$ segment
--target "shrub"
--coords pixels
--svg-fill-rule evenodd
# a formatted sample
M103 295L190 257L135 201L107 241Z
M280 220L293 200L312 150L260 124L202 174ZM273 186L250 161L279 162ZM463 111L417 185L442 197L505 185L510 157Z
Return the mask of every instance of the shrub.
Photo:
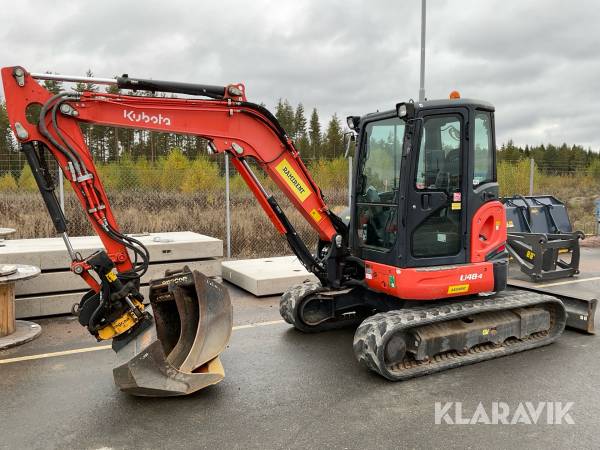
M17 182L10 172L7 173L0 177L0 191L3 192L13 192L17 190L18 188Z
M18 187L20 191L34 192L38 191L38 188L29 165L25 165L23 168L18 181Z
M185 171L189 168L190 163L188 159L179 148L174 148L169 154L164 161L159 163L159 167L162 166L160 177L160 188L167 190L176 190L180 188Z
M500 188L500 196L525 195L529 193L530 161L528 160L523 160L516 163L512 163L503 161L499 162L497 168L498 180ZM534 191L539 181L540 173L536 166L534 169Z
M322 189L328 189L347 185L348 175L348 160L344 158L340 157L332 160L325 160L321 159L314 162L310 165L309 170L317 184Z
M201 157L193 161L184 174L181 183L180 190L185 193L200 192L223 192L225 185L224 177L220 175L218 165L205 158Z

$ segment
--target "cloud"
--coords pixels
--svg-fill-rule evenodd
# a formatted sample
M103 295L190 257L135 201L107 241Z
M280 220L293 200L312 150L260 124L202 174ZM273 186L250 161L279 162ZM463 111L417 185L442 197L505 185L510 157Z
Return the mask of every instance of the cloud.
M88 68L103 77L125 73L139 77L216 84L243 81L251 100L273 106L280 97L289 99L292 104L303 102L307 111L316 106L324 122L336 111L340 117L393 108L396 102L418 97L420 41L420 2L376 1L232 1L206 2L184 1L105 1L99 4L61 0L50 2L20 1L0 10L0 62L3 66L19 64L32 71L52 70L65 74L84 74ZM428 7L426 92L428 98L446 97L451 90L458 89L464 97L481 98L496 104L498 143L512 138L517 144L560 143L565 142L600 148L598 100L600 64L600 10L594 2L506 1L429 0Z

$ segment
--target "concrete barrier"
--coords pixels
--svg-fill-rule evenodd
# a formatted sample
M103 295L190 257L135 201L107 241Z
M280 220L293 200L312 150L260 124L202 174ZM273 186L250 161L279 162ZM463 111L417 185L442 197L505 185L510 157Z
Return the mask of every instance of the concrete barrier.
M5 242L5 246L0 248L0 263L15 263L36 265L43 271L39 277L17 285L15 306L17 318L34 317L69 313L73 304L79 301L88 288L81 278L70 272L70 259L61 238L46 238L40 239L10 240ZM147 285L150 279L162 276L166 269L178 268L187 265L202 272L208 276L220 276L221 272L220 259L223 255L223 242L218 239L191 232L165 232L134 236L148 248L150 255L150 265L148 271L141 280L143 294L147 294ZM98 236L72 237L73 248L85 257L103 246Z
M227 261L222 262L222 278L257 296L277 295L282 293L290 286L308 281L318 281L315 275L308 272L295 256Z

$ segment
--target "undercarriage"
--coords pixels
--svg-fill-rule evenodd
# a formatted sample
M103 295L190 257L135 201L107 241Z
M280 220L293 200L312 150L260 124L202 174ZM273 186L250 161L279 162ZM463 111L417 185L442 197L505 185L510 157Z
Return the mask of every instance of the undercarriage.
M327 291L317 283L305 283L291 288L283 294L279 309L285 320L303 332L317 332L358 325L354 336L353 347L357 360L369 369L390 380L398 381L499 357L550 344L560 336L566 324L567 316L563 303L553 296L520 290L511 290L492 295L424 303L388 299L360 287L338 291ZM379 303L373 299L380 296Z

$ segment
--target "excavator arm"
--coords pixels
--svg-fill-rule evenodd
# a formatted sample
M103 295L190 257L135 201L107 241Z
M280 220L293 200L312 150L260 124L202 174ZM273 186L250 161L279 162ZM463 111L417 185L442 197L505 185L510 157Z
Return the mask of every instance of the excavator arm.
M140 395L181 395L219 381L223 376L218 356L228 340L231 329L231 306L226 291L199 273L184 269L166 273L164 279L151 282L149 294L152 312L145 308L139 280L149 267L149 253L142 243L120 231L80 126L87 123L200 136L207 139L210 152L229 154L234 165L279 233L283 234L303 265L320 279L321 283L336 288L352 278L346 260L348 256L348 233L346 225L327 206L320 190L310 175L292 141L273 115L265 107L246 101L244 85L214 86L130 78L126 75L114 79L77 77L28 73L23 67L2 68L2 77L10 125L27 159L56 229L63 238L71 259L71 270L83 278L91 288L76 308L80 321L98 340L112 339L115 352L129 355L115 372L115 379L121 388ZM71 247L65 216L57 201L45 159L46 152L54 157L73 188L92 226L102 242L105 249L84 257ZM319 235L319 245L314 255L305 245L275 199L261 184L251 169L250 160L256 161ZM51 93L37 80L54 80L112 85L121 89L184 94L184 98L113 94L87 91Z
M120 232L101 181L79 125L88 123L201 136L209 141L209 147L213 152L230 154L234 165L251 190L279 233L283 234L302 263L324 283L339 286L342 281L340 258L347 245L347 230L345 225L326 205L320 190L310 175L293 143L273 115L263 107L246 101L244 85L238 83L222 87L119 77L115 79L69 77L46 74L30 74L21 67L5 67L2 71L7 110L12 128L31 166L57 231L63 236L72 260L72 270L83 278L98 293L106 277L113 278L112 262L116 273L133 279L148 266L148 253L140 242ZM43 168L43 149L47 149L54 157L72 186L92 225L104 244L108 258L81 258L70 247L64 216L56 201ZM247 162L253 159L278 186L319 235L320 246L315 256L308 250L274 198L260 183ZM152 97L91 92L64 92L54 95L38 83L37 79L59 79L63 81L86 81L98 84L112 84L124 89L159 91L209 97L209 99ZM90 270L99 271L100 283L90 275ZM132 291L126 284L112 289ZM128 249L136 256L137 263L131 261Z

